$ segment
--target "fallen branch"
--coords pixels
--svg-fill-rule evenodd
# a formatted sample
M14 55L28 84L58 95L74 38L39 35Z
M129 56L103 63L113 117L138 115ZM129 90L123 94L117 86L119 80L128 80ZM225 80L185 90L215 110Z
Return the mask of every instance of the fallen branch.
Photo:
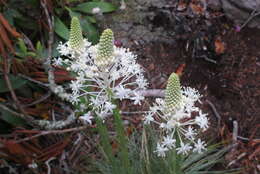
M72 128L61 130L53 130L45 131L41 131L41 133L28 137L21 139L16 141L15 143L19 143L31 140L38 137L46 135L55 134L62 134L66 133L73 132L81 131L92 126L86 125L85 125L83 126Z
M145 97L164 97L165 95L165 90L159 89L149 89L145 90L139 90L138 93Z
M220 127L221 120L221 117L217 111L216 107L214 105L211 101L207 100L205 101L208 103L212 110L218 121L217 129L218 128Z

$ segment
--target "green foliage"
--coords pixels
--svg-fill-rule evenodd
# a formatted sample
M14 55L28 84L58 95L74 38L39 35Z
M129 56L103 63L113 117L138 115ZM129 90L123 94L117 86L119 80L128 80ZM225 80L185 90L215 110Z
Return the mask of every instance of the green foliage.
M103 13L107 13L112 12L118 9L117 8L115 5L114 5L110 3L106 2L103 2L99 1L101 2L88 2L80 4L76 7L75 6L74 10L90 14L93 14L93 11L91 11L95 8L100 8L102 14Z
M69 38L69 30L63 22L56 16L55 15L54 22L54 30L56 34L65 40L68 40Z
M25 127L27 125L25 120L21 119L21 118L16 116L10 112L5 110L0 110L0 119L3 120L13 126L21 126ZM0 127L0 131L1 133L1 129ZM4 123L2 122L0 122L0 123ZM3 129L2 131L4 131Z
M19 38L17 44L15 55L18 57L23 58L29 57L40 58L44 58L42 57L46 56L44 48L39 40L36 44L36 49L37 50L33 51L28 50L28 49L26 45L23 40Z
M20 88L27 83L27 80L24 79L17 76L16 76L9 74L8 77L9 75L9 79L11 83L12 87L14 90ZM9 90L7 86L4 78L3 76L4 75L0 76L0 93L9 92Z
M87 37L89 41L95 44L99 41L99 34L98 30L97 23L95 16L92 12L92 9L98 7L100 8L102 13L109 13L114 11L118 8L115 5L109 2L97 1L84 2L77 0L63 1L59 0L55 0L48 4L53 8L52 14L54 17L54 33L55 31L54 46L61 41L67 41L69 38L69 30L70 18L67 16L70 15L71 17L76 16L80 19L83 35ZM43 43L47 43L48 39L49 28L46 25L46 18L42 15L43 11L40 1L34 0L21 1L19 0L10 0L1 7L0 11L8 21L12 25L16 28L18 32L22 31L32 41L33 45L39 40ZM28 56L22 53L18 53L18 57L23 57ZM31 51L29 56L34 57L36 55Z
M102 164L97 162L97 166L101 172L102 173L104 173L109 174L107 173L116 174L133 174L134 169L130 164L128 149L128 139L125 135L124 127L118 107L113 110L114 122L114 124L116 132L117 135L115 139L116 143L118 143L118 152L117 157L114 155L112 146L110 143L111 139L109 137L108 129L101 119L97 117L96 119L98 131L101 137L101 148L103 152L103 156L106 162Z
M175 155L174 151L170 152L165 158L158 157L154 150L156 147L156 143L158 140L154 129L148 127L143 129L142 136L140 133L136 132L132 135L128 143L130 165L131 167L131 174L179 174L181 171L175 172L173 166L173 159L175 159L174 155ZM224 161L224 154L230 150L231 146L227 147L222 147L221 144L216 144L208 147L208 150L200 154L194 153L189 154L188 156L184 156L176 162L181 166L182 173L187 174L229 174L240 173L239 169L219 170L214 170L214 165L215 167L218 163L219 167ZM100 172L104 174L117 174L117 172L113 172L110 165L103 161L99 161L96 165ZM126 173L127 168L124 168L122 161L118 159L114 159L118 169L117 170L123 172L121 173Z

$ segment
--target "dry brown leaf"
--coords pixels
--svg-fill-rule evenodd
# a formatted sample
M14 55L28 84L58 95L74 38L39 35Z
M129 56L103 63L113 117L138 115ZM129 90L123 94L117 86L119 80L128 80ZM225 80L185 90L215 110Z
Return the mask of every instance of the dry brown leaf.
M187 8L187 4L183 2L179 2L178 5L177 10L179 11L183 11Z
M200 15L204 13L204 9L201 5L192 3L189 4L191 9L192 9L193 13Z
M222 41L220 37L216 37L218 38L216 39L214 45L215 43L215 50L216 54L219 54L217 55L222 54L225 52L225 45L223 41Z
M6 30L13 36L17 38L17 37L21 37L20 33L19 33L13 28L11 26L8 21L4 18L4 17L0 12L0 21Z
M13 48L11 40L9 39L6 31L2 25L1 23L0 26L0 37L6 47L7 47L10 52L14 53L14 48Z
M177 74L180 76L183 74L184 69L186 65L187 64L182 64L177 68L176 73Z

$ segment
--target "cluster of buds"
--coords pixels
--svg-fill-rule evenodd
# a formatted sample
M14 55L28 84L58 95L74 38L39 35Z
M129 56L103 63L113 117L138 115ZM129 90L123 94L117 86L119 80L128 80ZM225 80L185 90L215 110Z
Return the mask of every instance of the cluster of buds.
M197 90L189 87L181 87L179 77L176 73L172 73L169 78L165 94L165 100L158 98L157 97L156 101L148 113L145 117L144 123L149 124L153 123L157 124L163 133L160 142L158 142L157 147L155 151L158 155L164 157L166 154L166 152L174 148L176 149L178 154L187 154L191 151L201 153L205 148L205 142L201 141L201 139L196 139L197 134L198 136L199 131L205 131L208 127L208 120L205 113L204 115L199 107L195 106L201 97Z
M97 45L91 45L87 40L83 39L80 23L76 17L73 17L71 24L70 38L67 43L58 45L58 49L62 57L60 57L54 60L54 65L64 67L75 75L75 80L71 81L68 87L70 92L69 95L65 92L65 88L59 88L56 92L65 99L76 105L83 100L87 103L89 103L99 117L103 118L111 113L115 106L112 101L115 99L121 99L119 100L128 99L134 101L134 104L139 104L144 98L138 91L146 88L147 83L143 75L143 71L140 65L136 61L136 56L129 49L116 47L114 44L114 35L111 29L104 30ZM83 110L87 109L88 105L81 105L80 109Z

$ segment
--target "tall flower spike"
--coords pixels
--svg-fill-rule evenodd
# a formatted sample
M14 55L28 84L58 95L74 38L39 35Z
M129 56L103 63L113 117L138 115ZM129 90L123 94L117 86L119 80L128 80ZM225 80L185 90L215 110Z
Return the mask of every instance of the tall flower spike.
M98 46L97 56L95 60L95 64L98 66L107 66L111 64L114 60L113 53L114 55L114 35L112 30L111 29L107 29L105 30L104 30L100 38L100 40Z
M81 28L79 19L77 17L73 17L71 21L70 35L68 43L71 48L77 50L81 49L82 48L84 44L83 41L83 37Z
M167 84L165 96L166 110L169 112L171 112L177 109L181 102L182 98L181 88L179 76L175 73L172 73L169 78L168 80L168 84Z

